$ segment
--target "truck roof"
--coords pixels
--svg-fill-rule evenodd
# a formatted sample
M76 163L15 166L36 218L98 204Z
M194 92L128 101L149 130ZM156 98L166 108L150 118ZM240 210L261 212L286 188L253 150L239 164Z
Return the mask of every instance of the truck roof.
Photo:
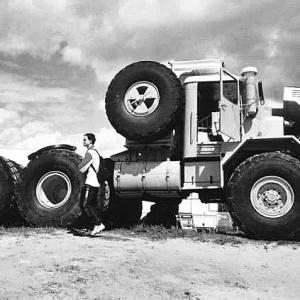
M220 77L221 71L225 66L224 62L220 60L216 59L208 59L206 60L198 60L182 61L178 61L172 60L168 62L169 68L170 66L172 70L183 83L194 82L216 82L220 81ZM238 80L239 76L234 75L225 70L225 74L223 74L223 80L227 81Z

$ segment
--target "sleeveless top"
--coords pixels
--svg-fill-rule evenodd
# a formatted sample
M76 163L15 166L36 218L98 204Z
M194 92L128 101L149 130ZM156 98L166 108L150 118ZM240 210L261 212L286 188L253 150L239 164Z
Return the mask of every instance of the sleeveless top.
M89 185L93 187L100 187L100 185L98 181L96 171L97 173L99 169L99 167L100 159L98 153L93 149L88 149L87 152L88 153L92 156L92 161L91 165L93 165L94 166L94 170L91 166L88 168L87 176L86 179L85 184ZM94 171L95 168L96 172Z

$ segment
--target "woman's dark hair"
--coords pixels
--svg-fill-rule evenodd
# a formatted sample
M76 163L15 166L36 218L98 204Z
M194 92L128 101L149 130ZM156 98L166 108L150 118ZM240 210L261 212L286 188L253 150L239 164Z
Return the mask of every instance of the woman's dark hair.
M92 133L85 133L87 134L83 134L86 136L87 136L87 138L93 143L91 144L95 144L96 138L94 134Z

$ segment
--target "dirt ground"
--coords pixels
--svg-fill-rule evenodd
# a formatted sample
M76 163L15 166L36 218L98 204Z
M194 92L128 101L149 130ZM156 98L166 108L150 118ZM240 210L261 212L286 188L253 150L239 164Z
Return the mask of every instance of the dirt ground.
M253 241L237 236L232 242L220 239L218 234L215 238L183 238L154 241L148 238L138 237L133 232L126 235L114 231L106 232L95 238L75 236L62 229L57 229L40 231L36 230L10 230L0 229L0 264L1 269L0 282L1 299L99 299L103 300L150 299L191 299L195 300L212 299L299 299L300 289L299 283L300 271L300 242L286 243Z

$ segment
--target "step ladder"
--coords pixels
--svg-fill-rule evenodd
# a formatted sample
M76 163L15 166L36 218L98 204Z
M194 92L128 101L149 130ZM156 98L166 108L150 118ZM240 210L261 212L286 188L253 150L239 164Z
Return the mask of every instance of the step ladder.
M194 223L193 215L189 213L179 213L177 216L176 214L177 228L191 230L197 231L197 230Z

